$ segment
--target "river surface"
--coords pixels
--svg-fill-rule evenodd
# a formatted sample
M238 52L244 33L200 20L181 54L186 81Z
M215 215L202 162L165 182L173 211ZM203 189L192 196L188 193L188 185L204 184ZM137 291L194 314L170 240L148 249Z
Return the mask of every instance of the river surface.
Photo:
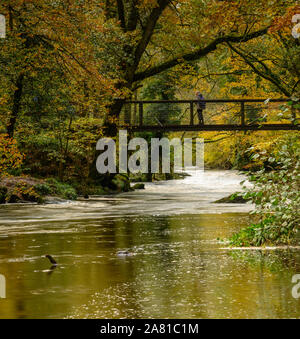
M183 180L146 184L146 190L112 196L94 198L84 201L43 205L6 205L0 207L0 274L6 277L6 299L0 299L0 318L298 318L300 314L300 301L292 297L292 276L300 273L300 250L256 250L248 251L228 250L220 240L228 237L234 232L247 225L252 205L226 204L213 204L214 201L241 189L239 183L244 178L231 171L208 171L204 172L190 171L191 176ZM51 254L60 264L55 268L51 269L45 254ZM125 258L117 256L117 251L129 249L133 255Z

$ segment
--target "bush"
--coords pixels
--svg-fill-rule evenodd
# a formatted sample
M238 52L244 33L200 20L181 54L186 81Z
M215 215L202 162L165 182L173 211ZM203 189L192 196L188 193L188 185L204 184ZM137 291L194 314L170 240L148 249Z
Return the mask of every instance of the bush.
M33 186L24 180L20 179L15 182L15 185L11 186L10 189L7 190L6 199L5 199L7 203L15 203L24 201L29 202L33 202L42 203L43 199L41 195L35 190Z
M4 134L0 134L0 175L6 174L8 171L17 170L19 169L22 164L24 157L18 150L16 141L13 139L8 137L8 135Z
M127 175L117 174L112 181L113 185L115 186L114 189L119 192L128 192L132 190L130 186L130 182L128 177Z
M255 185L244 194L244 198L249 199L256 205L255 215L258 217L258 222L234 235L231 239L231 244L241 246L260 246L267 243L276 244L289 244L294 240L300 224L300 214L299 210L300 202L300 147L299 136L285 138L268 157L266 151L256 155L255 158L265 164L268 164L268 168L262 168L258 173L249 173L249 179Z
M76 200L77 198L77 193L75 189L72 186L68 185L70 184L62 183L53 178L47 179L47 183L50 187L51 191L51 195L52 194L56 195L64 199L72 200Z
M71 187L67 188L65 188L62 196L65 199L72 200L76 200L77 198L77 194L75 190Z
M45 184L38 184L34 186L35 190L40 194L44 196L49 195L52 193L51 187L49 185Z

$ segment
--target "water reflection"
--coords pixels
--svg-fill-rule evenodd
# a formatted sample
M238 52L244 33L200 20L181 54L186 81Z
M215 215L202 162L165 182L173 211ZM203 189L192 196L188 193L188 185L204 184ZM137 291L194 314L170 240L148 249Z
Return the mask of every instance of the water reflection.
M287 251L256 253L241 253L222 250L216 239L226 236L246 222L247 214L224 214L220 215L192 215L106 219L69 223L65 233L26 233L16 236L9 236L0 240L0 270L7 278L7 299L0 301L0 318L44 318L65 317L96 318L177 318L247 317L251 318L286 317L298 317L300 313L299 302L291 297L291 276L299 270L300 257L298 251ZM60 265L49 275L49 261L43 257L45 253L53 253ZM116 252L128 247L135 255L118 259ZM46 226L54 231L62 226L57 222Z
M238 190L241 178L236 173L211 171L202 176L197 174L183 181L165 182L147 185L147 190L113 197L96 198L91 201L48 206L0 206L0 273L6 277L7 287L7 299L0 299L0 318L181 318L295 318L300 316L300 302L292 297L292 276L300 272L300 255L298 250L286 251L243 252L223 250L224 244L218 243L217 238L225 238L248 223L248 211L253 207L242 205L216 205L211 202ZM53 271L44 254L52 254L59 264ZM118 257L116 252L129 249L134 255L127 257Z

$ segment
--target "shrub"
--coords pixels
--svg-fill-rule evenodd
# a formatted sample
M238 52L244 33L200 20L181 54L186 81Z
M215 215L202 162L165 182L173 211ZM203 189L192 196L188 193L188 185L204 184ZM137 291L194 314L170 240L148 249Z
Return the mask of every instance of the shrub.
M43 200L40 194L35 190L33 186L27 183L26 181L20 180L13 186L8 190L7 191L6 198L6 202L10 203L14 203L22 201L35 202L41 203L44 201Z
M255 214L258 218L258 222L234 235L231 239L231 244L241 246L259 246L266 243L279 244L289 244L294 240L300 224L300 213L299 209L300 203L300 149L299 137L297 135L284 139L273 151L268 157L266 151L256 155L255 158L265 164L269 164L267 170L264 166L259 172L249 174L250 181L254 184L253 188L248 189L243 198L250 198L256 207Z
M75 189L72 186L68 185L70 184L62 183L53 178L49 178L51 179L47 179L47 183L50 187L52 194L56 195L63 198L64 199L72 200L76 200L77 198L77 193Z
M40 194L44 196L49 195L52 193L51 187L49 185L45 184L38 184L34 186L35 190Z
M8 171L12 170L16 170L20 168L22 164L24 157L18 150L16 140L9 138L7 134L0 134L0 175L6 174Z
M75 190L71 187L67 188L66 187L63 193L63 198L70 200L76 200L77 198L77 194Z

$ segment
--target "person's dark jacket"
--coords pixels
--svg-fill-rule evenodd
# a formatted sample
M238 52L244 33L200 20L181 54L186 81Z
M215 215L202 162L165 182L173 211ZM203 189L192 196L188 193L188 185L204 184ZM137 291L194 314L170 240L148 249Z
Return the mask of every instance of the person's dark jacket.
M203 95L199 94L201 95L197 95L198 102L197 105L197 109L201 110L205 110L206 108L206 103L204 98Z

